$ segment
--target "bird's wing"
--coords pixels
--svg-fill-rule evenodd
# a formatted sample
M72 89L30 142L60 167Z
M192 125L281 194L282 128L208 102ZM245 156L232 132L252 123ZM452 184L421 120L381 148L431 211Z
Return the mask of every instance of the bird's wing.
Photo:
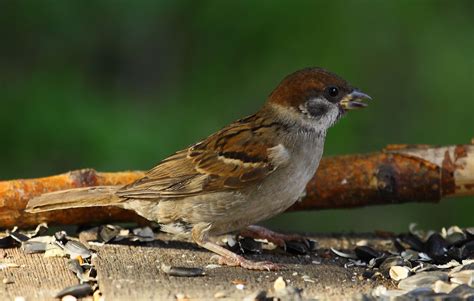
M275 143L270 137L276 137L275 133L270 134L266 131L278 131L282 125L277 123L270 123L254 115L245 119L239 120L215 134L185 150L176 153L163 161L157 166L151 170L142 178L131 184L124 187L118 191L117 195L125 198L146 199L180 198L204 193L243 188L251 184L261 181L275 170L288 162L290 154L282 144Z

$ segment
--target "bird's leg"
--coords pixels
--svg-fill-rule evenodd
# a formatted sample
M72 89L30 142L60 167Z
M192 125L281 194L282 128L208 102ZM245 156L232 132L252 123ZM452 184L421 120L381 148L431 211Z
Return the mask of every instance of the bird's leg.
M309 247L309 243L308 239L303 236L296 234L288 234L278 233L264 227L255 225L251 225L244 229L240 231L240 236L253 238L256 239L265 239L273 243L278 246L282 247L286 249L286 241L300 241L306 244L307 247Z
M194 225L192 232L192 237L195 242L200 246L219 255L219 264L233 266L240 266L247 269L254 270L277 270L282 267L272 262L266 261L260 262L256 262L246 259L242 256L238 255L231 251L212 242L208 238L208 233L210 225L201 226L199 225Z

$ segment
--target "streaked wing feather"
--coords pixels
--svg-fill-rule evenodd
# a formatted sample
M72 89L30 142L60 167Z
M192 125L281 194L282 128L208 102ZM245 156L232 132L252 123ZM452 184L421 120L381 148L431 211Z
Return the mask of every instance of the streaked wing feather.
M119 190L117 194L122 197L138 199L149 199L180 198L207 192L212 192L242 188L248 185L262 180L280 166L286 162L288 158L283 155L274 156L276 152L286 152L285 148L268 139L275 136L264 132L278 130L279 124L265 124L264 119L254 115L245 119L239 120L215 134L187 149L179 152L162 161L159 165L148 172L145 177Z

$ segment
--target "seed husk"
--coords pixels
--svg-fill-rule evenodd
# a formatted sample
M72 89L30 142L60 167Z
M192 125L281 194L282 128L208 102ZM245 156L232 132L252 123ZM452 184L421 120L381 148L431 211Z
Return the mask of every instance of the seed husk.
M448 281L449 278L447 273L438 271L434 271L432 272L421 272L400 281L398 285L399 289L407 290L411 290L422 287L425 288L430 288L435 282L439 280L444 281Z
M424 250L424 244L419 237L414 235L410 233L411 234L405 234L400 236L400 240L408 245L414 250L421 252L425 251Z
M262 253L262 243L254 240L254 239L249 237L245 237L238 240L238 244L240 251L241 252L245 254L246 253L254 253L258 254Z
M474 227L467 227L469 228L465 228L464 231L466 234L466 235L471 237L472 239L474 236Z
M16 227L11 232L7 231L8 234L9 232L10 237L16 241L20 243L24 242L30 239L29 237L19 232Z
M381 254L381 253L374 249L368 246L359 246L354 249L356 257L359 259L367 263L372 259L374 258L378 258Z
M195 277L204 276L205 274L204 270L200 268L179 267L164 265L166 264L162 264L161 266L161 270L168 275L172 276L183 277Z
M47 247L47 243L38 241L27 241L22 243L22 248L26 254L40 253L44 253L45 252Z
M15 246L19 243L10 236L9 235L1 238L0 239L0 248L10 248Z
M62 248L58 245L55 243L53 244L47 244L46 249L44 255L45 258L50 257L62 257L66 256L66 253L63 248Z
M65 245L66 244L68 240L67 237L67 233L64 231L59 231L54 234L54 236L55 240L63 245Z
M103 226L100 226L98 230L98 235L101 240L102 241L106 243L113 241L119 234L120 232L120 228L113 225L107 225Z
M391 266L389 272L389 274L390 278L396 281L399 281L408 277L410 273L410 269L404 266Z
M275 291L280 291L285 289L286 287L286 283L283 278L283 277L279 276L275 281L273 286Z
M462 284L466 284L470 286L474 285L473 284L474 276L474 270L464 270L459 272L451 273L449 276L452 278L450 279L452 283Z
M22 243L22 248L27 254L38 253L44 253L46 250L48 244L52 243L52 237L50 236L38 236L30 239Z
M84 297L92 294L93 290L90 284L84 283L85 284L81 284L67 287L59 292L54 296L57 298L62 298L62 297L67 295L71 295L78 298Z
M450 293L450 295L462 298L462 300L468 300L468 298L470 298L474 297L474 288L468 285L464 284L463 284L454 288Z
M344 258L353 259L357 259L356 255L351 253L347 253L337 250L333 248L330 248L331 251L338 256Z
M417 260L419 257L419 253L416 251L409 249L408 249L404 251L399 255L401 255L403 259L408 260Z
M91 252L85 245L78 241L71 240L66 243L64 247L64 251L72 258L74 258L78 256L80 256L85 259L91 257Z
M447 255L448 257L457 261L461 261L466 258L468 257L468 252L464 245L460 247L452 247L447 251Z
M310 251L308 247L304 242L298 241L287 241L286 244L286 251L289 253L303 255L307 254Z
M429 257L430 256L433 260L434 258L435 263L445 263L450 260L449 259L446 254L447 250L447 244L443 237L439 234L437 233L433 233L428 239L426 243L426 251Z
M130 240L134 241L147 242L153 241L155 240L155 236L153 230L149 227L145 227L141 228L136 228L132 230L134 237Z
M387 257L380 265L380 267L379 267L382 272L388 274L391 267L394 266L405 266L409 268L413 267L412 266L410 262L404 259L400 256L389 256L391 257Z
M450 293L454 288L458 286L458 284L453 284L438 280L433 284L432 288L435 293Z
M406 298L406 300L434 300L433 297L435 297L436 293L429 287L417 287L419 288L415 288L404 295L399 297Z
M69 260L67 265L69 270L73 272L79 278L81 278L81 276L84 272L84 270L81 265L78 259L73 259Z
M33 232L28 234L29 237L32 238L38 237L44 235L48 230L48 225L45 223L40 223L35 229Z
M474 263L464 263L463 261L463 267L462 265L461 270L474 270Z

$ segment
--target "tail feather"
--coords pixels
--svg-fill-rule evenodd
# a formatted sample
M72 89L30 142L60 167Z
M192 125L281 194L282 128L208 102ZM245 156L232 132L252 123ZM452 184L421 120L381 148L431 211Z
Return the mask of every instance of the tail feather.
M79 188L59 191L45 194L34 198L29 201L26 208L26 212L34 213L46 211L65 209L86 207L107 206L111 206L119 204L122 199L114 194L121 187L115 186L97 186L95 187Z

